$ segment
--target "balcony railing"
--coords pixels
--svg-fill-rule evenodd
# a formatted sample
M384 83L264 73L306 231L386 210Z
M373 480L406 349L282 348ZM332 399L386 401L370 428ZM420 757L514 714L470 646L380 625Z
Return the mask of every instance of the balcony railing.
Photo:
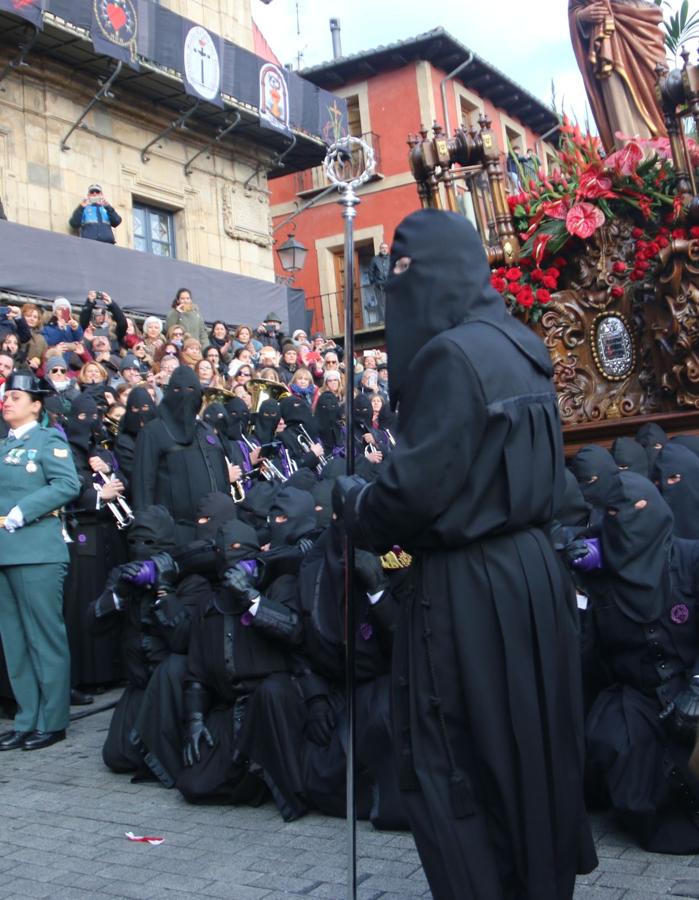
M344 334L344 297L342 292L333 292L306 297L307 308L313 311L312 331L321 331L328 336L337 337ZM354 305L355 311L355 330L359 332L380 329L384 327L384 311L380 303L376 302L376 298L373 287L369 285L361 285L356 288Z
M322 190L328 187L324 172L322 165L294 174L296 194L307 194ZM361 139L365 141L373 150L375 159L375 170L378 174L381 170L380 140L379 135L373 132L367 132L360 135ZM354 162L360 171L365 166L364 153L362 148L357 148L352 152L357 158Z

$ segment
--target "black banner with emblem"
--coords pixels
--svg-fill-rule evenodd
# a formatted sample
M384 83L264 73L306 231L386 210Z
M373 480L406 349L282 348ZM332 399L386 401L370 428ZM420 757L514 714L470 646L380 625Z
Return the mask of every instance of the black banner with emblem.
M182 18L182 70L185 93L223 108L223 101L221 94L223 56L223 43L220 36L211 33L202 26Z
M135 69L139 70L137 45L138 37L140 0L93 0L90 34L94 48L99 53L121 61Z
M5 11L19 16L34 25L37 29L41 30L43 26L43 11L44 5L43 0L0 0L0 11Z

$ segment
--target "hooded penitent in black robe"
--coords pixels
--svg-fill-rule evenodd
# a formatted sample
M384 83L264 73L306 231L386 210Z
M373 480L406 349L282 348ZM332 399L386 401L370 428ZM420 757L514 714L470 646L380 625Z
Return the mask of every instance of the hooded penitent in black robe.
M694 540L699 539L699 459L689 448L673 442L668 442L656 456L653 472L653 480L672 511L674 519L674 536Z
M136 441L143 427L156 416L156 407L148 390L142 387L135 387L129 393L126 405L126 411L120 422L119 431L114 446L114 454L117 459L120 470L130 482L132 475Z
M650 481L633 473L621 472L615 479L608 498L609 509L617 513L605 515L600 531L604 568L585 575L599 652L608 670L612 685L600 693L586 721L588 789L593 797L603 796L645 849L665 853L696 853L699 849L699 784L686 766L694 741L695 726L678 728L677 706L693 675L699 674L699 543L672 537L672 513ZM634 507L639 500L646 500L645 508Z
M283 576L265 588L254 616L221 584L215 584L193 627L189 650L186 692L192 692L194 686L206 699L206 725L212 737L211 745L202 740L197 761L180 772L176 786L190 802L218 801L233 803L257 803L270 791L285 821L297 818L305 812L300 762L304 709L302 697L291 676L295 668L291 651L301 643L302 628L294 576ZM230 521L220 529L217 538L228 566L247 563L252 570L260 548L254 530L240 521Z
M649 469L648 462L648 457L643 446L634 439L629 437L620 437L615 440L612 446L611 453L620 470L628 470L648 478Z
M686 447L699 457L699 435L691 434L686 434L684 435L678 435L672 438L671 443L679 444Z
M166 787L173 788L183 765L182 751L183 694L187 673L187 658L188 640L178 643L177 651L173 652L156 667L148 683L129 737L131 744L137 747L150 772ZM195 541L172 551L183 578L185 573L213 577L218 570L218 553L213 545L219 529L228 522L236 519L236 506L230 494L213 492L202 497L197 508ZM206 600L209 593L208 588L203 595Z
M102 436L102 415L90 394L82 394L74 400L66 422L66 432L82 490L66 510L66 525L71 541L68 545L70 556L70 567L64 583L64 615L71 656L71 683L72 687L103 685L117 681L121 676L118 643L113 634L95 637L89 633L86 621L86 612L90 604L102 591L109 571L127 558L122 532L117 529L114 518L105 503L98 510L97 487L102 483L89 465L89 458L96 456L112 467L116 466L113 454L96 443Z
M612 478L618 472L618 465L607 449L594 445L589 445L580 449L570 462L570 469L575 476L580 486L584 499L592 506L591 519L592 524L596 524L601 518L604 513L607 494L610 488Z
M227 492L230 488L225 453L219 439L210 427L196 417L202 403L202 388L194 372L186 366L180 366L172 375L158 409L158 416L143 428L136 444L131 491L135 511L153 504L162 504L168 509L176 522L178 543L185 543L194 537L196 508L201 496L212 491Z
M319 395L314 415L318 435L323 446L326 457L334 457L344 455L345 445L345 433L342 421L343 412L337 397L327 390Z
M637 432L635 438L645 449L648 459L649 471L652 471L656 456L660 451L668 442L668 436L657 423L651 422L641 426Z
M346 759L347 733L344 658L344 574L343 553L344 535L336 522L323 533L302 564L299 576L299 590L304 616L304 656L311 669L300 682L307 705L318 705L329 714L332 728L318 734L307 732L302 755L305 786L309 803L317 809L331 815L345 816L346 807ZM369 818L377 828L392 829L408 828L407 819L398 784L398 773L393 756L390 720L390 665L392 641L397 612L396 601L388 587L372 603L356 577L354 585L356 663L356 688L357 811L360 818Z
M572 897L576 871L590 871L597 862L583 804L583 757L579 646L574 595L545 532L563 493L564 456L550 358L541 340L507 313L501 298L490 285L490 273L478 235L468 222L455 214L425 209L406 218L396 230L392 257L411 257L410 268L387 283L386 332L392 407L399 403L399 437L376 482L350 493L345 511L352 534L382 553L396 543L414 555L414 595L404 608L394 642L393 701L396 758L411 826L435 900L502 898L564 900Z

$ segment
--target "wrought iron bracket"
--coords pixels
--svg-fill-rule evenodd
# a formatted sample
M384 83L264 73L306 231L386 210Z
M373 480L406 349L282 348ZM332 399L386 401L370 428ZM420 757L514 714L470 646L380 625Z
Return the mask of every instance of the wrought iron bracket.
M271 171L283 166L283 160L291 151L296 146L297 140L296 134L292 132L289 146L280 154L279 154L272 160L267 168ZM266 166L262 163L258 163L257 167L246 181L243 187L244 191L248 190L250 184Z
M95 105L103 100L113 98L111 91L111 87L121 71L123 65L123 61L119 60L114 70L107 80L102 83L99 89L89 102L63 139L60 144L60 148L63 152L69 150L68 140L77 128L81 125L88 114Z
M10 72L17 68L28 66L26 58L36 42L39 36L39 30L34 26L34 34L26 41L18 45L20 52L18 57L9 61L0 72L0 83L4 80ZM0 90L4 92L6 90L3 86Z
M201 101L197 100L194 105L184 112L165 129L146 145L141 152L141 158L144 163L148 162L150 158L147 151L156 144L157 144L173 131L178 128L185 128L188 120L197 109Z
M185 176L189 176L192 172L192 166L196 159L203 155L210 157L212 148L218 144L230 133L236 128L242 118L240 112L235 112L232 121L226 120L218 130L216 136L201 150L184 163L184 172Z

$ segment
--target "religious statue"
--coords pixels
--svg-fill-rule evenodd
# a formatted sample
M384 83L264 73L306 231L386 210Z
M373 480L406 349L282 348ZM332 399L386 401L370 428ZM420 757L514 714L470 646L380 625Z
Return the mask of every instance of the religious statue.
M569 0L569 21L573 47L584 81L591 108L605 149L610 153L624 142L616 136L648 138L666 135L663 117L656 98L655 87L657 79L655 68L658 63L665 64L666 54L661 26L662 12L651 0Z

